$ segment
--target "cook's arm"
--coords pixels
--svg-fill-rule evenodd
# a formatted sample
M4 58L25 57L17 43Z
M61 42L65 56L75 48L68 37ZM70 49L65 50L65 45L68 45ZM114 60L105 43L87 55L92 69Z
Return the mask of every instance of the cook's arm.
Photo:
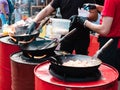
M45 8L40 11L34 19L33 21L37 23L38 22L42 20L46 17L50 15L50 13L51 15L54 10L55 10L49 3L49 5L45 7Z
M86 20L84 23L85 26L98 33L104 36L106 36L110 31L111 26L113 21L113 18L111 17L103 17L102 21L103 19L103 21L101 25L99 25L89 22L91 21ZM109 23L108 24L108 22L109 22Z
M26 34L31 34L33 30L37 27L37 23L39 22L49 15L53 13L52 12L55 10L49 3L49 5L45 7L45 8L41 10L33 20L33 21L28 27Z
M92 30L98 33L99 34L104 35L102 36L106 36L110 31L111 26L113 21L113 17L106 17L108 16L104 17L103 17L102 21L103 20L102 24L95 24L89 21L84 17L75 15L74 14L71 18L74 20L75 19L78 24L79 22L79 26L82 26L80 25L87 27ZM109 23L108 24L108 22L109 22Z

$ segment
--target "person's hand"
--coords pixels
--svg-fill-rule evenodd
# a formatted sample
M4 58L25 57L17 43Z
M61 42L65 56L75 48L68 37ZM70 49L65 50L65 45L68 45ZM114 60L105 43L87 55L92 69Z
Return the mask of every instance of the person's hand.
M87 17L78 16L77 21L79 24L84 26L85 22L87 19Z
M27 30L26 34L31 34L33 32L37 25L37 23L33 21L27 28Z
M88 18L76 15L74 15L70 17L71 22L70 25L70 30L74 28L79 28L80 26L84 26L84 24L87 19Z
M76 15L74 15L69 18L71 20L69 30L71 30L77 27L78 26L77 23L77 17L79 16Z
M88 3L87 3L83 4L83 6L84 10L88 10L87 11L92 9L96 9L96 4Z

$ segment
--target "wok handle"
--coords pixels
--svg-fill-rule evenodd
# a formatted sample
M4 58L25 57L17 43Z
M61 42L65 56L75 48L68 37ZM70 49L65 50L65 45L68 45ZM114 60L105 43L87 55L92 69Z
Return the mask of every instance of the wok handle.
M72 30L60 39L58 41L56 38L51 41L50 43L40 49L45 49L54 43L57 42L57 44L61 43L61 42L73 34L76 30L76 28L75 28Z
M68 38L78 30L75 28L69 32L61 38L60 37L59 42L61 42L66 39Z
M61 58L53 56L51 56L50 58L49 56L49 61L52 62L56 63L58 65L62 65L63 63Z
M56 38L54 39L48 44L41 48L42 49L46 49L47 48L55 42L57 42L57 39Z
M103 50L110 45L113 41L112 37L111 39L108 40L101 48L102 49L100 49L95 53L97 54L94 54L93 58L97 58L100 53L102 53Z
M48 16L39 26L37 29L39 32L40 28L41 30L42 28L50 19Z

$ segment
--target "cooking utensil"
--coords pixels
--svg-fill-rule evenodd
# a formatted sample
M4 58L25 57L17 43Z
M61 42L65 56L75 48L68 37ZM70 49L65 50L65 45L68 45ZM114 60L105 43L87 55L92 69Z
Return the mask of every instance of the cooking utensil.
M100 78L101 74L99 71L98 67L99 69L99 67L102 63L102 61L96 57L109 45L110 45L113 40L114 39L110 39L100 50L98 50L96 54L92 57L85 55L60 55L52 56L52 58L50 58L50 62L51 62L49 69L49 72L55 77L65 81L79 81L83 80L81 81L87 80L85 81L89 80L87 81L92 80L98 80ZM92 75L92 79L91 77L90 75ZM98 72L100 73L97 73ZM86 79L87 78L89 79Z
M19 42L24 41L26 43L32 40L33 41L35 39L37 39L35 38L39 36L39 31L35 30L37 31L31 32L33 33L29 35L25 34L26 32L26 30L22 30L20 31L16 31L16 33L14 35L10 36L11 40L13 40L15 44L16 43L21 43Z
M14 35L11 35L10 38L16 43L25 43L23 44L28 43L29 43L34 40L37 38L35 37L38 37L40 33L40 29L46 24L49 19L48 17L44 22L42 22L36 30L32 30L31 34L26 34L27 30L26 27L22 28L17 28L16 33L15 31Z
M106 47L112 43L113 39L109 39L111 40L107 41L107 43L105 43L105 45L99 50L98 50L96 54L92 57L85 55L58 55L54 56L54 59L52 55L52 58L50 58L51 65L50 66L50 70L53 70L51 71L61 75L61 74L63 75L63 77L65 73L66 76L67 78L67 76L75 78L73 77L82 77L86 76L90 74L96 74L94 73L99 71L98 70L99 67L102 63L102 61L96 57L106 48ZM65 64L66 63L68 64Z
M49 69L56 73L61 75L61 74L66 77L72 77L70 78L79 77L89 77L90 74L95 74L98 70L99 66L101 65L102 61L97 58L98 59L92 60L91 61L91 57L86 55L74 55L71 54L67 55L58 55L54 56L54 58L50 58L55 60L50 60L51 63ZM71 62L71 64L67 65L64 64L68 62ZM57 62L58 57L59 59Z
M56 38L52 40L52 41L42 48L42 49L45 48L43 49L47 48L52 44L57 41L58 44L70 37L70 36L76 32L76 28L75 28L68 33L58 40Z
M20 47L22 51L24 56L32 58L37 57L41 57L39 56L47 55L45 56L53 54L56 47L57 47L57 43L53 43L52 45L45 49L40 49L43 47L47 44L51 42L51 40L34 40L36 41L32 41L31 43L21 45Z
M57 41L57 39L51 40L37 40L25 45L26 44L21 45L20 47L24 55L29 56L27 57L32 56L30 57L39 56L46 55L50 54L51 56L51 53L54 53L54 51L59 43L68 38L78 30L74 29L72 30L74 31L71 31L62 38L61 39Z
M112 37L111 39L108 40L97 52L93 55L92 59L93 59L97 58L99 54L103 52L103 50L107 48L113 41Z
M97 58L100 53L102 53L102 51L110 45L113 41L112 37L111 39L106 42L95 54L91 57L91 61L92 60L98 59ZM53 57L49 60L53 61L52 60L58 64L58 65L62 65L63 63L61 59L59 58L61 57L54 57L53 59ZM58 61L57 62L57 60L58 60Z

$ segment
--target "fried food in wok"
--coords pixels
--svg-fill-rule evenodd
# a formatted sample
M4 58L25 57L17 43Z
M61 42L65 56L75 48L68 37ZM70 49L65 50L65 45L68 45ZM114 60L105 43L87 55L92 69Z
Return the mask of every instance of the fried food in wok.
M97 60L70 60L68 61L63 63L62 65L64 66L77 67L89 67L94 66L101 63L101 61Z

